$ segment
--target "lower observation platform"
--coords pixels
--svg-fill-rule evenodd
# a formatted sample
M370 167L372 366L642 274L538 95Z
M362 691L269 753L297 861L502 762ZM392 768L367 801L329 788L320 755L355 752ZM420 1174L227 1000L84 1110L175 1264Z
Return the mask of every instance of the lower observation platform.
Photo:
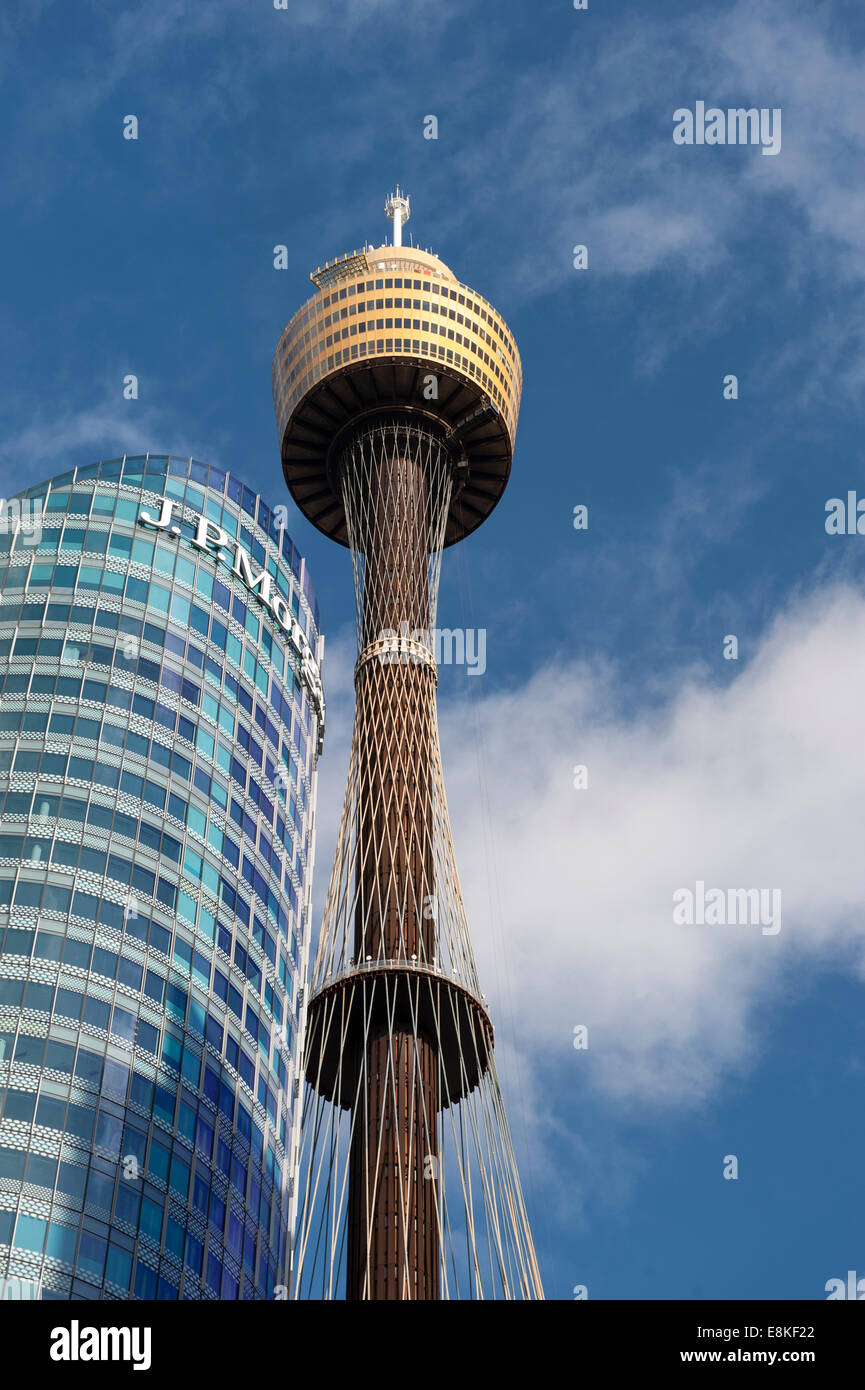
M305 1073L308 1082L320 1095L346 1109L356 1104L358 1080L367 1040L387 1032L403 1032L426 1039L437 1049L442 1080L441 1108L457 1103L475 1089L488 1067L493 1047L493 1026L482 1002L450 978L420 964L397 961L379 961L353 968L324 985L309 1002L305 1048Z

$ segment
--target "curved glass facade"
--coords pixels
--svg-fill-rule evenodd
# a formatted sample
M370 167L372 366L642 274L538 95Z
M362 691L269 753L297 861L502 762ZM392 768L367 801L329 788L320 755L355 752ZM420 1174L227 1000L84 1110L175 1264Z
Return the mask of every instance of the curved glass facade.
M19 516L0 536L0 1274L41 1282L43 1298L267 1298L288 1281L297 1139L296 1060L307 952L316 770L323 718L317 691L318 611L304 563L270 507L230 474L187 460L147 455L82 467L21 494ZM148 522L169 511L173 525L161 531Z

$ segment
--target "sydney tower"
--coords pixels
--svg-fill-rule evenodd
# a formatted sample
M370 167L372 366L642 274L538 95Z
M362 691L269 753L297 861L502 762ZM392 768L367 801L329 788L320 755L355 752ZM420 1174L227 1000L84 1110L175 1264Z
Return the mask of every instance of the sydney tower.
M543 1297L493 1057L493 1027L478 981L451 841L436 717L435 618L441 552L476 529L496 506L509 477L521 388L521 365L514 338L498 313L433 254L401 243L410 201L398 188L385 205L394 227L393 244L352 252L310 275L317 291L288 323L275 352L273 386L285 479L295 503L315 526L352 553L357 614L356 707L347 792L306 1010L304 1069L308 1085L301 1144L302 1207L294 1255L295 1296L386 1300Z

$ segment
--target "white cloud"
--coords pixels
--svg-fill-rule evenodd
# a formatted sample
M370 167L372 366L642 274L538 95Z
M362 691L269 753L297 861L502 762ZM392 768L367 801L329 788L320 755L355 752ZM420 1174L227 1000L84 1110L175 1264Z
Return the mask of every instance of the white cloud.
M730 1072L757 1062L767 1009L793 981L807 982L816 968L830 966L862 973L865 939L861 829L865 805L863 688L865 684L865 596L853 587L834 586L789 610L762 640L752 662L727 683L687 678L659 711L630 717L613 714L615 671L598 676L580 663L548 666L516 691L478 698L473 713L464 702L450 702L441 712L446 777L459 863L481 975L501 1030L512 1024L535 1060L570 1056L574 1024L589 1025L592 1084L609 1097L647 1105L694 1104L708 1096ZM679 927L672 923L672 893L699 880L718 887L780 887L783 895L782 931L772 938L755 927ZM589 767L589 790L574 791L571 772L577 762Z

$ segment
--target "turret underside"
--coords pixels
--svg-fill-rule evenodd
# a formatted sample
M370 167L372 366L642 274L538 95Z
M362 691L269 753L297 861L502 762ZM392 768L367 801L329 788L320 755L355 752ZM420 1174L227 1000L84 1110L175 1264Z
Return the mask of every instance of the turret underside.
M512 459L509 436L492 404L471 384L433 362L378 358L331 374L311 390L293 412L282 439L283 470L292 498L316 528L346 546L349 542L343 497L335 476L336 461L347 437L368 417L393 408L441 425L459 465L448 510L443 542L446 547L478 528L496 505L507 484Z

